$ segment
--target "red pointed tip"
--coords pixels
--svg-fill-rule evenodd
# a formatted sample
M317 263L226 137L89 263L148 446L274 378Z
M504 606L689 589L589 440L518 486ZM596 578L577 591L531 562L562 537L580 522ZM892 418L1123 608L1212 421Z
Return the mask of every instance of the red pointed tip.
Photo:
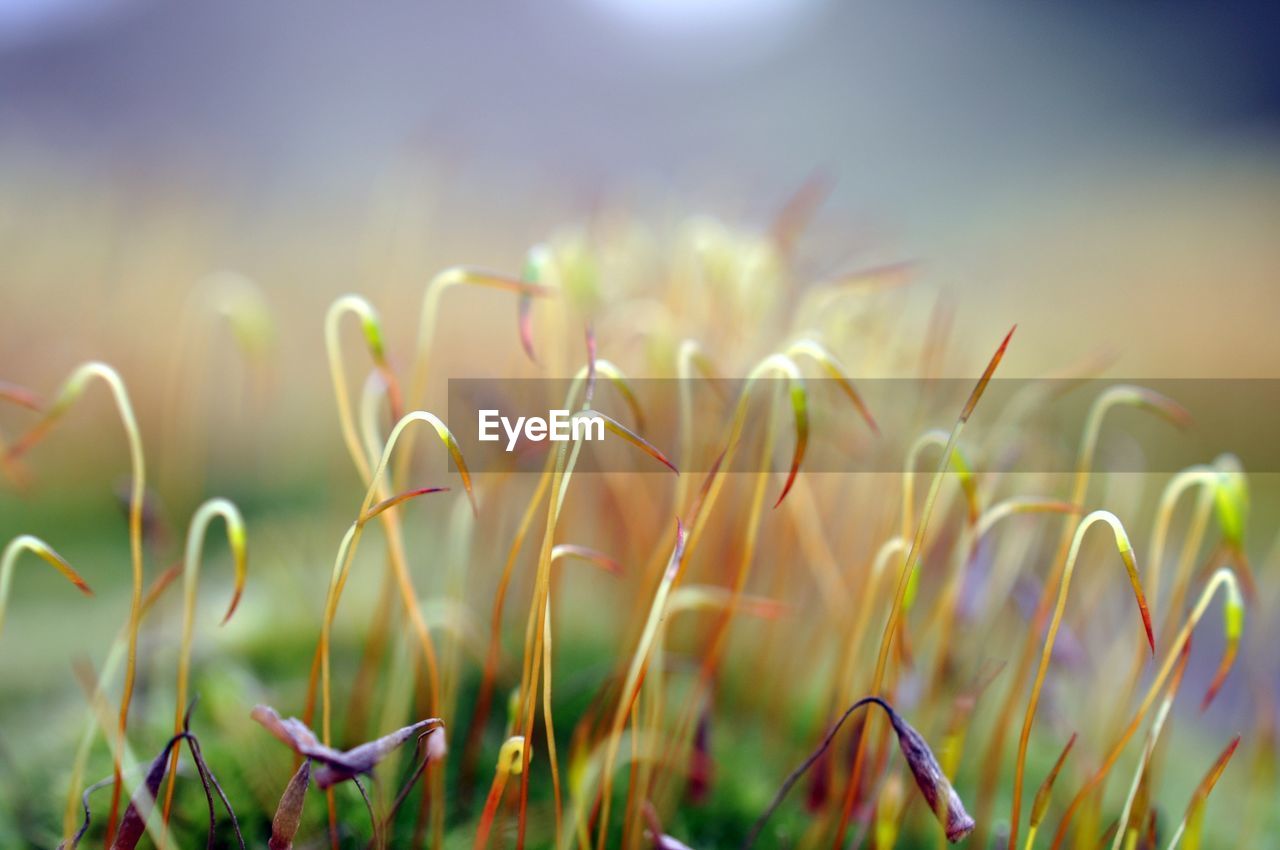
M1002 341L995 355L995 359L1002 358L1018 326L1015 322L1011 327Z
M959 422L967 422L1004 356L1011 339L1017 327L1016 323L1006 335L998 348L991 358L984 372L974 387L959 417Z
M1201 703L1200 710L1205 711L1213 701L1221 689L1233 665L1235 657L1235 648L1229 648L1219 665Z
M799 463L793 463L782 491L772 508L776 509L779 507L790 491L797 477L799 467Z
M671 460L670 460L660 451L655 448L654 450L653 457L673 472L677 476L680 474L678 469Z
M234 594L225 615L220 624L224 626L229 622L236 610L240 601L242 594L242 589L237 589Z
M880 427L872 414L866 405L859 399L855 399L855 405L858 412L875 437L880 438L882 434Z

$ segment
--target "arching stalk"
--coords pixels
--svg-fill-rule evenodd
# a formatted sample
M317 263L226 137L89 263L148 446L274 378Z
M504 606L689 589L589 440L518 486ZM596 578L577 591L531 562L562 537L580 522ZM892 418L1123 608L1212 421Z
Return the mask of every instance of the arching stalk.
M1009 686L993 727L982 761L977 803L979 829L975 837L975 846L985 846L987 839L986 830L1001 769L1005 736L1012 726L1014 713L1026 677L1030 672L1037 637L1042 633L1051 611L1055 592L1062 575L1074 528L1071 523L1065 523L1051 570L1045 581L1036 608L1029 621L1026 640L1012 670ZM1091 406L1084 425L1074 471L1071 495L1068 501L1079 509L1083 509L1092 472L1093 461L1103 424L1109 412L1123 405L1135 406L1152 412L1178 426L1185 426L1190 420L1189 414L1177 403L1160 394L1144 388L1127 385L1114 385L1101 392Z
M478 825L473 845L476 850L483 850L487 846L489 836L509 775L522 776L526 759L525 739L519 736L513 736L504 743L499 754L493 780Z
M796 426L797 440L787 481L774 507L779 505L791 489L804 454L808 436L808 410L806 390L794 357L805 356L814 360L832 376L874 432L878 433L875 423L838 361L813 339L801 339L780 355L776 354L762 360L749 375L743 388L731 423L722 458L728 458L736 448L744 424L747 407L755 382L771 371L777 371L786 377ZM747 536L734 575L732 591L736 598L741 596L758 543L765 486L768 475L761 474L752 493L747 522ZM707 648L702 652L701 677L702 689L706 688L717 667L736 606L730 605L715 625ZM772 456L775 437L775 418L770 414L761 446L761 469L766 468L768 459ZM699 699L696 692L688 702L678 727L676 744L684 740L693 719ZM699 506L694 529L699 529L709 511L709 503ZM712 501L723 478L712 473ZM654 700L660 699L662 682L655 680ZM769 410L777 406L776 391Z
M304 722L310 721L318 671L320 681L323 743L331 743L332 727L330 666L331 629L340 597L366 524L377 516L391 517L392 513L377 508L400 502L398 498L384 499L375 506L375 501L384 490L387 466L401 436L411 424L421 422L431 425L443 443L456 466L474 510L475 503L470 476L456 439L442 420L427 411L412 411L400 419L390 433L378 463L371 476L370 483L356 519L346 533L339 547L330 581L321 635L308 687L307 709ZM390 558L402 599L425 660L433 706L439 702L440 687L438 666L434 643L417 603L417 597L403 557ZM331 832L336 837L333 801L330 793L330 814ZM441 488L420 488L416 494L439 492ZM399 536L394 534L388 538L392 546L399 545Z
M1221 681L1228 672L1243 630L1244 607L1239 585L1234 573L1229 567L1222 567L1215 572L1173 641L1163 664L1151 683L1132 719L1108 752L1101 765L1074 797L1063 814L1051 845L1051 850L1058 850L1064 841L1073 816L1088 796L1106 778L1164 686L1177 661L1184 644L1189 638L1218 591L1224 591L1224 619L1227 644L1215 681Z
M998 522L1009 517L1038 513L1075 513L1074 506L1061 501L1031 497L1014 497L1000 502L983 512L975 523L965 526L957 546L948 580L928 621L938 626L938 650L929 687L930 694L941 680L948 656L947 649L950 645L958 600L965 575L982 542Z
M349 528L340 544L329 586L319 648L321 680L323 743L328 744L331 740L329 649L332 624L343 588L365 526L375 516L370 513L380 489L387 466L401 436L410 425L419 422L431 425L445 445L457 467L468 495L472 495L470 476L456 440L445 424L433 414L423 411L413 411L403 416L390 433L355 521ZM434 645L416 602L417 598L407 572L398 570L397 577L410 619L426 660L433 693L439 693Z
M183 731L184 716L187 709L187 696L198 587L198 579L202 558L202 550L209 524L217 517L224 519L228 543L233 558L234 586L232 597L221 623L225 625L234 613L242 594L247 572L247 549L245 528L241 514L234 504L225 499L216 498L207 501L198 508L192 517L187 537L183 565L184 607L176 690L175 735ZM175 747L171 754L161 819L167 824L170 817L180 750Z
M61 574L86 596L92 596L93 592L85 581L70 565L67 561L42 539L28 534L23 534L14 538L6 545L0 558L0 634L2 632L13 573L19 556L24 551L38 556Z
M1024 717L1016 760L1008 846L1016 848L1019 827L1025 763L1030 734L1044 681L1082 542L1087 531L1094 523L1101 521L1110 525L1118 552L1126 569L1138 606L1151 652L1155 654L1155 641L1147 604L1143 594L1129 538L1118 518L1108 511L1099 510L1091 513L1081 520L1073 536L1056 604L1046 637Z
M683 469L691 470L695 468L693 457L693 405L692 392L695 368L707 379L714 380L718 377L713 365L700 343L692 339L686 339L681 343L678 353L676 366L679 400L679 426L678 459ZM680 476L675 483L675 506L678 511L684 509L688 491L690 476Z
M439 272L427 285L421 307L413 368L406 400L406 407L414 408L423 403L426 390L428 361L435 331L440 301L445 291L454 286L465 285L511 292L521 296L540 297L552 294L553 290L544 285L477 269L455 266ZM413 438L411 434L404 455L396 465L392 478L395 486L403 482L412 450Z
M909 540L915 527L915 477L920 458L927 448L935 447L945 450L950 437L950 433L942 429L932 429L918 436L908 449L902 475L902 509L903 521L900 534L903 538ZM952 471L956 474L960 488L965 497L970 525L976 521L980 512L975 479L962 451L957 446L953 451L951 461Z
M118 714L116 733L120 741L124 741L136 677L138 637L143 589L143 557L142 518L145 489L145 463L140 431L125 385L118 372L104 362L92 361L81 365L67 378L45 417L10 449L10 455L15 457L25 452L41 439L82 395L90 381L96 378L106 384L111 394L128 443L131 465L128 527L130 539L132 590L128 622L129 638L125 672ZM122 788L122 770L118 755L113 763L113 787L107 826L108 843L115 831Z
M899 715L887 701L875 696L867 696L853 703L832 726L820 744L803 763L789 774L768 806L751 827L741 846L743 850L751 848L769 819L783 801L790 790L827 749L843 724L857 709L867 705L876 705L885 712L898 739L901 750L922 795L944 828L947 839L953 843L961 840L973 830L974 823L937 761L924 738Z
M335 300L326 311L324 330L326 351L343 441L364 485L368 486L371 478L370 460L362 444L348 391L339 330L342 318L348 314L356 316L360 321L367 348L386 389L391 405L393 419L399 419L401 404L397 380L387 361L381 322L375 309L365 298L355 295L346 295Z

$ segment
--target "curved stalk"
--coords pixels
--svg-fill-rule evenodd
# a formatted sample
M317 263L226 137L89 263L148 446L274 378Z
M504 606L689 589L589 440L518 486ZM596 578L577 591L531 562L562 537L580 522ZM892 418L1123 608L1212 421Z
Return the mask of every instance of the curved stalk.
M723 611L713 627L709 638L700 653L699 687L692 692L681 715L672 745L673 750L683 745L692 729L698 706L702 701L699 693L709 690L725 646L729 628L739 606L731 603ZM769 476L764 472L756 476L749 503L745 539L735 559L737 563L730 592L735 600L741 597L754 561L762 525L761 519ZM770 416L766 420L765 429L760 448L760 469L766 469L776 441L776 417ZM660 677L646 678L652 693L645 698L654 704L656 712L662 697L662 682ZM635 810L637 799L636 794L648 792L637 782L632 782L629 788L629 810ZM779 392L775 385L769 407L770 411L777 406ZM745 412L745 401L750 387L744 389L739 408ZM767 359L761 368L771 368ZM798 440L798 447L802 452L802 445ZM648 772L642 765L639 769Z
M218 516L225 522L228 544L233 557L234 585L232 597L221 624L225 625L234 613L242 594L247 572L247 549L244 521L237 507L227 499L215 498L205 502L196 511L191 520L187 537L183 566L184 606L176 691L175 735L182 732L186 707L198 586L198 579L202 558L202 548L210 523ZM175 747L171 754L161 820L167 824L170 816L180 750Z
M702 347L696 340L686 339L681 344L678 352L676 368L679 394L679 432L678 457L683 468L694 470L693 451L693 402L692 397L693 375L695 367L706 379L715 380L718 376L710 359ZM675 504L678 511L683 509L687 498L690 475L677 478Z
M330 581L319 647L322 703L322 727L323 743L329 744L331 740L329 649L332 624L347 576L365 526L374 517L370 513L380 488L387 466L401 436L410 425L419 422L431 425L447 448L457 467L467 493L474 503L470 476L456 440L445 424L433 414L423 411L412 411L401 418L389 435L356 519L347 531L339 547ZM416 602L416 597L407 571L397 570L397 576L410 618L419 640L433 685L432 692L438 693L437 671L434 645Z
M24 534L16 537L7 544L0 556L0 633L2 633L12 577L19 555L25 551L38 556L61 574L86 596L92 596L93 592L85 581L70 565L67 561L42 539L28 534Z
M512 292L522 296L539 297L550 295L554 290L544 285L467 267L455 266L439 272L427 285L421 307L413 368L406 400L406 407L413 408L423 403L426 390L428 360L435 330L440 301L445 290L453 286L466 285ZM392 477L393 482L402 482L411 456L412 438L410 436L403 459L397 464Z
M345 295L334 301L326 312L324 328L325 345L342 436L348 452L360 475L362 482L367 486L371 478L370 457L363 448L349 396L341 346L340 325L342 318L348 314L356 316L360 321L367 348L386 389L391 403L393 419L399 419L401 404L397 381L387 361L381 322L375 309L365 298L355 295Z
M483 850L487 847L489 835L509 776L514 775L519 776L523 774L526 748L524 738L520 736L513 736L504 743L499 753L493 781L483 809L473 844L474 850Z
M834 355L818 341L810 337L804 337L792 343L785 351L793 360L805 355L816 363L827 373L829 379L835 381L843 393L849 400L875 436L880 436L880 429L860 394L854 387L846 369Z
M330 645L332 624L343 588L366 524L376 516L393 517L395 513L375 510L375 501L383 490L388 463L402 435L410 425L420 421L431 425L445 446L456 466L474 510L475 503L470 476L456 440L442 420L427 411L412 411L400 419L390 433L377 466L371 474L370 482L356 519L346 532L339 546L330 580L322 629L310 675L304 722L310 723L314 708L314 698L318 676L321 692L323 741L326 745L331 742L332 724L330 676ZM403 603L419 643L426 664L429 688L433 706L438 705L440 697L439 673L434 643L417 603L417 597L403 557L391 557L390 561ZM330 816L331 832L336 839L336 814L330 793ZM388 537L393 548L399 544L399 535L393 534ZM418 493L438 492L440 488L422 488Z
M1095 522L1103 521L1111 527L1118 552L1126 569L1138 606L1152 654L1156 651L1154 636L1146 601L1143 595L1129 538L1118 518L1108 511L1098 510L1081 519L1073 537L1054 611L1045 640L1024 718L1016 760L1008 846L1016 848L1019 826L1026 755L1032 725L1044 681L1082 542L1087 531Z
M901 536L909 540L915 525L914 515L915 505L915 476L919 461L925 449L932 447L943 449L947 446L950 434L943 429L932 429L920 435L908 449L902 476L903 503L902 507L903 519ZM980 512L976 484L971 467L957 446L952 453L951 465L966 499L970 525L976 521Z
M207 423L199 411L188 406L183 417L183 398L181 392L185 366L190 373L192 354L207 356L211 349L213 321L219 318L227 323L232 339L248 366L261 361L270 350L275 334L275 322L262 289L250 279L234 271L219 270L197 280L185 300L175 325L164 371L159 440L159 490L168 493L178 488L187 493L200 492L204 471L183 465L183 445L204 447L207 437ZM260 391L264 386L260 380L255 388Z
M1050 850L1059 850L1065 839L1072 817L1090 793L1105 779L1166 683L1182 651L1182 646L1190 637L1215 595L1220 589L1224 591L1224 618L1227 641L1227 648L1215 680L1224 678L1235 653L1234 648L1238 643L1243 630L1244 606L1239 584L1233 571L1228 567L1222 567L1215 572L1175 638L1162 666L1154 678L1129 724L1109 750L1101 765L1077 793L1062 816Z
M1196 465L1178 472L1171 478L1161 494L1152 529L1150 550L1151 556L1146 572L1146 582L1152 607L1159 610L1159 593L1163 562L1169 529L1175 509L1181 497L1195 488L1201 488L1202 495L1193 512L1192 531L1188 538L1184 562L1190 562L1199 546L1203 530L1202 526L1214 499L1215 492L1220 484L1219 472L1209 465ZM1181 563L1178 572L1179 579L1175 579L1175 587L1179 584L1183 568ZM1177 613L1176 601L1170 609L1172 615Z
M1029 639L1024 641L1011 675L1009 687L997 716L983 759L977 801L979 830L975 836L975 846L985 846L987 839L986 830L1000 773L1005 736L1013 723L1013 714L1034 657L1035 637L1041 634L1050 614L1055 592L1062 575L1074 528L1068 522L1063 528L1056 554L1028 628ZM1114 385L1101 392L1091 406L1083 428L1074 471L1071 495L1068 501L1079 509L1083 509L1091 476L1094 457L1106 415L1119 406L1128 405L1150 411L1179 427L1185 427L1191 418L1186 410L1167 397L1147 389L1129 385Z
M82 395L90 381L96 378L106 384L111 394L127 440L131 463L131 478L128 522L130 542L132 587L128 622L129 642L116 733L120 741L124 740L136 677L138 638L143 590L143 540L142 519L145 488L145 464L140 431L125 385L118 372L107 364L96 360L81 365L67 378L45 417L10 449L10 457L22 454L39 441ZM107 829L108 841L114 835L122 787L122 769L118 756L113 759L113 787Z
M803 763L789 774L767 808L755 822L741 845L742 850L749 850L754 844L767 821L781 804L790 790L827 749L843 724L853 712L864 706L874 704L885 712L898 739L901 750L922 795L944 828L947 839L953 843L960 841L973 830L975 825L923 737L900 717L888 702L877 696L867 696L853 703L832 726L820 744Z
M1037 513L1075 513L1077 508L1067 503L1055 500L1032 497L1014 497L997 503L983 512L973 524L966 526L957 545L952 568L946 584L928 621L936 624L939 632L938 651L928 689L931 694L941 681L948 654L946 650L949 645L959 597L965 574L980 545L996 524L1004 519L1019 515Z

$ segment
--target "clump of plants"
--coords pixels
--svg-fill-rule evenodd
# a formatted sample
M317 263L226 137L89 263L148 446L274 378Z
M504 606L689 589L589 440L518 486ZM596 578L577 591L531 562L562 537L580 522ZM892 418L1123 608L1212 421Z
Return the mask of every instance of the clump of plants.
M1098 385L1091 365L1067 368L1064 382L1032 383L992 408L991 384L1034 338L1009 330L953 350L943 321L918 322L906 264L813 276L799 250L808 204L798 201L758 234L700 217L658 237L638 227L568 229L531 250L520 274L452 267L426 282L413 334L386 320L372 299L346 294L313 323L327 355L304 380L330 383L337 413L291 412L301 427L330 429L346 453L344 483L324 495L346 519L322 509L303 523L309 537L334 544L329 564L304 563L279 541L286 523L259 505L201 493L180 546L164 542L161 514L171 495L149 477L144 432L128 388L149 378L94 361L75 368L47 404L15 374L0 389L9 437L0 448L7 485L30 500L57 498L41 487L43 450L96 383L110 391L130 470L124 500L127 602L114 642L62 660L84 727L58 745L47 783L11 796L9 817L23 834L51 846L475 847L558 848L861 847L1158 848L1215 846L1275 831L1275 668L1263 638L1272 635L1274 551L1253 550L1258 504L1235 457L1208 458L1135 496L1099 461L1101 448L1140 415L1167 422L1167 440L1196 425L1176 400L1134 384ZM600 418L632 466L584 471L592 445L581 440L530 446L540 471L475 463L440 405L450 376L564 378L557 407ZM975 375L963 397L908 403L866 387L890 373L935 380L942 369ZM35 554L86 594L85 575L42 538L23 533L6 546L0 566L0 627L20 556ZM506 315L482 359L458 355L478 331L448 317L454 297ZM634 376L676 379L672 439L658 437ZM1094 392L1083 427L1066 439L1052 424L1058 392ZM252 304L252 340L273 336L259 293L237 277L235 304ZM907 447L894 474L865 472L859 460L895 439ZM200 579L207 543L216 566L228 565L230 603ZM217 648L203 610L215 594L227 631L249 635ZM258 575L306 574L307 593L274 596ZM160 650L167 612L177 615L176 665ZM38 652L11 629L0 635L0 652ZM811 469L815 443L847 460ZM1200 705L1180 695L1202 677ZM102 422L99 451L115 451ZM205 540L218 522L226 544Z

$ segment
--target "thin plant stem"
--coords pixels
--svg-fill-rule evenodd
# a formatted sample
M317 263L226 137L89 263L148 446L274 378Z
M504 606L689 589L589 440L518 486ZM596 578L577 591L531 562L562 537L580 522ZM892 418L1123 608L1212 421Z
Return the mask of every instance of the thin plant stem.
M128 443L131 467L128 523L130 544L132 585L128 622L129 638L126 665L115 733L120 741L124 741L137 671L137 655L144 576L143 565L143 525L142 521L146 474L141 435L125 384L117 371L105 363L93 361L78 366L65 381L45 417L9 450L12 456L20 455L34 445L81 396L91 380L96 378L106 384L111 394ZM106 835L108 845L114 836L122 788L121 766L117 757L113 766L113 786Z
M1072 818L1087 797L1106 778L1164 686L1174 668L1183 647L1219 590L1224 592L1224 615L1228 640L1228 650L1223 659L1233 656L1231 645L1238 642L1243 626L1243 599L1235 573L1228 567L1221 567L1214 573L1173 641L1164 661L1148 688L1130 722L1108 751L1100 767L1093 773L1071 801L1061 818L1050 849L1059 850L1065 840Z
M896 590L882 636L871 686L871 694L879 697L884 681L889 653L898 624L911 572L923 545L928 526L946 471L952 464L952 454L967 422L1004 355L1016 327L1008 332L975 385L950 434L938 467L931 481L919 522L899 572ZM843 843L855 799L871 724L870 720L859 740L832 848L838 850Z
M1012 674L983 756L976 804L978 829L974 836L974 846L986 846L987 828L1000 775L1005 736L1013 724L1013 718L1026 676L1030 674L1037 638L1043 631L1050 615L1058 584L1061 579L1075 526L1068 521L1063 528L1050 572L1045 581L1017 660L1012 669ZM1164 396L1144 388L1121 384L1109 387L1099 394L1089 409L1083 429L1073 474L1072 490L1068 502L1083 510L1092 473L1093 462L1102 428L1108 414L1120 406L1132 406L1151 411L1176 425L1183 426L1189 422L1189 416L1183 408Z
M21 552L29 552L39 557L61 574L86 596L92 596L93 592L85 581L70 565L67 561L42 539L28 534L23 534L14 538L6 545L0 558L0 634L2 632L13 573Z
M1155 641L1146 600L1143 594L1129 538L1118 518L1108 511L1098 510L1081 519L1073 536L1051 621L1047 632L1023 721L1016 758L1008 846L1016 848L1020 821L1022 794L1026 757L1031 730L1043 685L1082 543L1088 529L1097 522L1104 522L1111 527L1118 552L1126 569L1138 606L1151 652L1155 654Z
M183 566L184 595L182 628L176 690L175 735L182 732L185 717L198 589L198 579L202 558L203 545L210 523L219 516L225 522L228 544L233 556L234 586L231 600L221 623L226 624L234 613L242 595L247 571L247 545L244 521L237 507L227 499L216 498L207 501L198 508L192 517L187 537ZM167 824L170 817L180 750L176 746L171 753L161 818Z

